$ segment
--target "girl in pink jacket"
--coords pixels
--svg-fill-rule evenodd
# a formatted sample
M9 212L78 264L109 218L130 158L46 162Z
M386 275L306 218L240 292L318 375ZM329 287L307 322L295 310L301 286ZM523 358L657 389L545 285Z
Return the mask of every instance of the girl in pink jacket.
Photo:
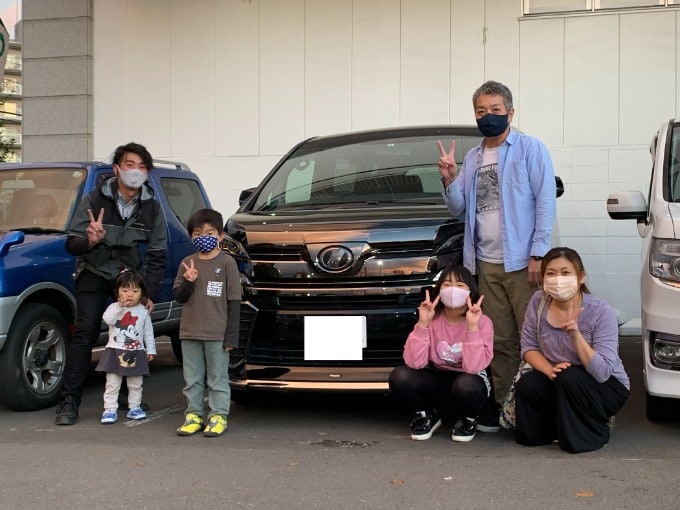
M427 440L442 425L438 410L451 409L458 418L452 430L452 441L469 442L475 437L477 425L477 416L490 394L491 385L486 372L493 355L493 324L480 308L484 297L479 295L477 284L468 269L458 264L444 269L435 288L436 296L432 301L427 290L425 300L418 306L418 321L406 341L403 357L406 365L395 368L390 375L389 384L392 394L414 414L410 426L412 440Z

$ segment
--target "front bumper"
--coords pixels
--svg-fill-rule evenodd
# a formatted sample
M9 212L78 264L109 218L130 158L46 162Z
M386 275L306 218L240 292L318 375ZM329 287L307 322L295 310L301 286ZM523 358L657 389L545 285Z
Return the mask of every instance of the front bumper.
M642 316L643 374L646 391L651 395L661 397L680 398L680 366L669 366L653 361L652 346L656 338L662 338L680 341L680 316L678 312L678 303L680 303L680 286L665 283L647 273L642 276Z
M385 391L388 387L388 377L394 367L403 364L403 346L417 319L416 307L423 299L419 290L405 294L391 294L379 297L373 296L318 297L308 301L301 299L269 298L243 302L241 310L240 346L230 354L230 380L233 388L250 388L277 390L366 391ZM304 356L305 348L305 316L366 316L366 343L360 360L306 360Z

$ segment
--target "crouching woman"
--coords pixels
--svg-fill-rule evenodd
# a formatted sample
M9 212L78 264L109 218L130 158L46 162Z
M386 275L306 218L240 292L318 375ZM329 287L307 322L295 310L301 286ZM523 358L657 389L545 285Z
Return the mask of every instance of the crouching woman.
M627 400L630 384L618 352L618 327L614 311L607 303L590 294L584 282L586 275L581 258L573 249L561 247L550 250L543 258L541 268L543 289L533 295L526 312L521 335L521 356L534 369L523 374L517 383L516 394L516 442L526 445L542 445L557 442L560 448L571 453L594 451L606 445L609 440L609 419L619 411Z
M425 300L418 306L418 321L405 343L403 358L406 365L397 367L390 373L389 384L392 395L414 415L410 425L412 440L428 440L441 424L440 411L452 412L457 419L451 435L453 441L469 442L475 437L477 416L490 393L490 383L485 370L493 357L493 326L491 320L482 313L481 306L483 299L471 273L463 266L455 265L445 269L435 289L437 295L432 301L427 290Z

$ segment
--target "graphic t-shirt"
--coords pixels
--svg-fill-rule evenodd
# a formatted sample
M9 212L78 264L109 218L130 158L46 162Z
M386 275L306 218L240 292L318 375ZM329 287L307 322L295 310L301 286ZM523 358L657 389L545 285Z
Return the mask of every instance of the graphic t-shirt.
M189 288L190 296L183 306L180 327L180 339L216 341L224 341L228 318L227 302L231 300L241 300L241 287L238 269L234 260L224 252L220 252L217 256L211 259L201 259L196 254L186 257L182 262L188 266L193 264L198 273L197 279L192 284L183 279L184 267L181 263L173 287L183 293Z
M151 319L146 309L143 305L139 304L132 307L121 307L117 302L113 302L107 308L103 315L104 322L109 325L109 338L106 347L111 348L125 350L145 350L149 354L156 355L155 340Z
M503 250L501 232L500 186L498 176L498 147L495 148L484 148L482 162L477 172L476 187L476 254L477 258L489 263L503 263Z

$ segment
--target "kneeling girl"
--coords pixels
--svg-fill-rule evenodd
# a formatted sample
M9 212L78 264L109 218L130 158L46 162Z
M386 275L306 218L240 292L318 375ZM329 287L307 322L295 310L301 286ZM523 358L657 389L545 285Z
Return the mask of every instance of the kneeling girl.
M389 386L392 394L414 414L410 426L412 440L428 440L441 424L440 411L452 409L457 420L451 433L452 441L470 442L476 434L478 414L489 396L491 386L486 372L493 355L493 326L491 320L482 313L481 305L483 300L472 274L463 266L455 265L445 269L436 287L437 295L432 301L427 290L425 299L418 307L418 321L406 342L403 355L405 366L396 367L390 375Z

